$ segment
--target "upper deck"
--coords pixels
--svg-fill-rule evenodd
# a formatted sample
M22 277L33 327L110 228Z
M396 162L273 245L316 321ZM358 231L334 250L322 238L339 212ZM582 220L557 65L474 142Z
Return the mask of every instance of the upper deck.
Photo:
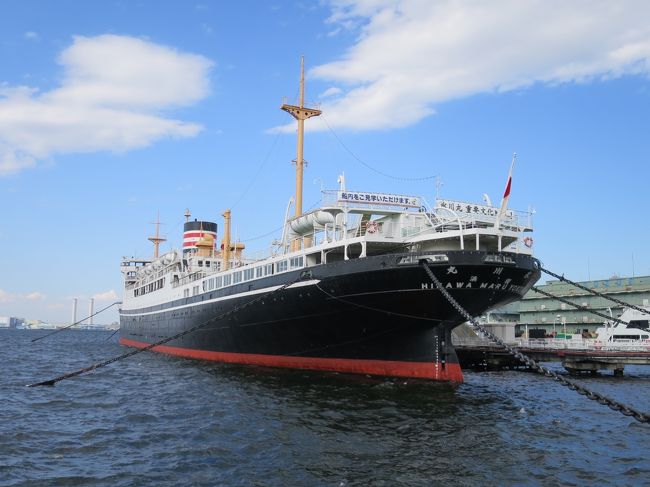
M140 305L154 305L159 302L187 297L205 292L294 270L333 262L357 259L389 252L431 252L442 253L446 250L480 250L532 254L532 239L523 238L524 233L532 231L531 213L508 210L501 216L497 208L460 201L438 200L432 209L422 197L336 190L323 192L323 201L319 208L286 221L281 239L268 254L257 258L245 257L240 253L230 254L226 265L224 252L215 251L209 255L168 253L153 261L132 258L123 260L122 269L125 275L125 301L136 299Z

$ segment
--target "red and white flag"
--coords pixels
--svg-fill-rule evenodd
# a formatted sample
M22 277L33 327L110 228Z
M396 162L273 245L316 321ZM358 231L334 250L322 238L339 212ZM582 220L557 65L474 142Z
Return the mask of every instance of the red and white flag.
M510 168L507 182L502 201L501 208L498 215L495 226L499 227L498 226L500 222L506 211L509 198L511 190L512 179L512 175L517 155L516 153L513 153L513 156Z

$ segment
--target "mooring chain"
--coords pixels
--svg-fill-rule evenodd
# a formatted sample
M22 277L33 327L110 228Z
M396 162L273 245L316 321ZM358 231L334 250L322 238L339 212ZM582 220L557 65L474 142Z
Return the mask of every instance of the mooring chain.
M42 336L35 338L31 340L32 343L50 336L70 328L81 323L86 320L87 320L116 305L122 304L122 301L117 301L103 308L84 318L64 327L58 328L54 331Z
M423 261L422 266L431 280L454 308L468 321L475 330L477 330L504 349L520 361L527 365L541 374L552 378L572 390L586 397L610 408L643 423L650 423L650 415L643 413L599 393L590 390L573 381L569 380L545 367L533 360L491 333L474 319L450 294L432 272L427 263Z
M225 312L202 323L182 332L141 348L135 349L119 356L100 362L79 370L63 375L56 378L28 385L27 387L47 386L51 386L63 380L68 379L98 369L140 353L150 350L155 347L164 344L198 330L214 322L225 318L277 293L282 291L292 285L311 276L311 272L303 272L293 281L283 285L275 290L271 291L238 306L236 306Z
M567 304L582 311L588 312L614 322L628 326L629 324L617 318L612 317L598 311L589 308L583 305L579 305L564 298L552 294L542 290L537 287L533 286L531 289L536 292L543 295Z
M647 314L648 310L643 308L620 300L587 287L576 282L572 281L545 268L540 266L540 269L547 274L569 284L595 295L616 303L624 307L627 307L633 309L642 313Z

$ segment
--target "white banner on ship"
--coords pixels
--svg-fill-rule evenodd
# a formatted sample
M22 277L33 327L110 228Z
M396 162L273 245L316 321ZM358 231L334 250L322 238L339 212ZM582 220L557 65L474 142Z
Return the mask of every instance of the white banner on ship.
M419 197L408 196L389 194L346 191L338 191L338 201L346 203L357 203L406 207L410 207L417 208L421 207L421 202Z
M470 214L484 216L496 217L499 212L499 208L491 207L492 206L479 205L463 202L438 199L437 202L437 207L445 208L461 214ZM508 218L513 216L513 210L506 210L505 214Z

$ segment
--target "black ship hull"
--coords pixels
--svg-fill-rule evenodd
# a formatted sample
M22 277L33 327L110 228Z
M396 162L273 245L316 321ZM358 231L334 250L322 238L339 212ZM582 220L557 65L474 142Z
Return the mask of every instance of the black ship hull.
M453 308L431 282L421 264L423 260L452 295L471 315L477 316L492 308L519 299L541 277L537 261L529 255L496 253L480 251L445 251L446 261L440 261L423 254L393 254L336 262L280 274L147 308L121 310L120 343L129 346L144 347L204 324L198 329L152 350L179 356L224 362L333 371L374 375L462 382L462 374L450 337L453 328L465 321ZM250 304L221 318L226 313L246 303ZM290 282L290 287L278 289Z

